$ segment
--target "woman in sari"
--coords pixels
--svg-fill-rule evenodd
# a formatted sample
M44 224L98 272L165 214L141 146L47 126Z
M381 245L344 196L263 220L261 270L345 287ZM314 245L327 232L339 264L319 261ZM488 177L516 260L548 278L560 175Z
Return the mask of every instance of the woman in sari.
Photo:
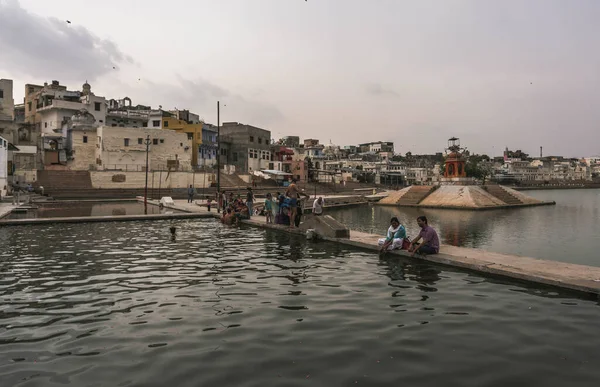
M378 240L378 244L380 248L380 252L389 251L396 249L401 249L403 241L406 237L406 231L404 227L400 223L397 217L392 217L390 222L390 226L387 232L386 238L382 238Z

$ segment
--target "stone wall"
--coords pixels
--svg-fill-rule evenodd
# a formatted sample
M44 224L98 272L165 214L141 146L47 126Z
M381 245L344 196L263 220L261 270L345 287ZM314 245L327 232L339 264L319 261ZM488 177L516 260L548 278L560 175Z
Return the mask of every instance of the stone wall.
M90 165L94 168L96 168L97 146L97 133L95 129L85 131L79 130L72 130L72 140L73 158L69 163L70 169L77 170L90 170Z
M180 169L190 169L193 150L186 133L179 133L175 131L146 128L101 127L99 130L102 141L102 164L104 169L124 169L128 168L144 170L146 161L146 147L145 143L146 137L150 136L151 143L149 149L149 169L167 169L168 160L178 160Z
M163 171L162 173L158 172L148 172L148 189L154 187L156 190L159 186L162 188L185 188L192 184L196 189L209 188L211 184L215 179L215 175L210 173L174 172L169 173ZM101 189L136 188L145 188L145 172L102 171L91 171L90 174L93 187Z

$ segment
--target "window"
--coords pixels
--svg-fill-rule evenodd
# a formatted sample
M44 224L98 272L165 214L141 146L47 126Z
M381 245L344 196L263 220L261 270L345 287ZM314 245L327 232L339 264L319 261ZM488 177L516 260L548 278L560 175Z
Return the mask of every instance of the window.
M143 138L138 138L138 144L141 145L143 144Z
M269 141L267 138L265 141L266 146L267 145L269 145Z
M3 90L1 88L0 91L0 98L4 98Z
M249 136L249 140L250 142L254 142L254 136Z
M44 122L44 127L47 128L47 122Z
M104 121L103 120L99 120L99 123L103 123Z
M130 140L129 138L124 138L124 146L127 147L129 146Z
M32 109L32 102L30 102L32 101L28 102L28 111L31 111Z
M100 102L96 102L94 103L95 111L101 111L101 104Z
M168 127L168 121L164 121L163 127L166 128Z
M262 144L262 138L258 137L258 144Z
M188 140L193 140L193 133L187 133L187 136Z
M148 123L147 122L143 122L142 125L142 127L147 127L148 125Z
M239 153L235 152L233 154L233 162L237 162L238 160L238 154Z
M28 89L28 93L33 93L34 91L34 87L29 87Z
M152 126L155 127L160 127L160 120L153 120L152 122Z
M160 139L160 142L161 144L164 143L164 139Z
M158 145L158 139L154 138L153 141L153 145Z
M83 143L88 143L88 136L83 136Z
M183 143L180 143L180 146L183 146Z
M110 126L115 127L117 127L117 125L118 124L114 123Z

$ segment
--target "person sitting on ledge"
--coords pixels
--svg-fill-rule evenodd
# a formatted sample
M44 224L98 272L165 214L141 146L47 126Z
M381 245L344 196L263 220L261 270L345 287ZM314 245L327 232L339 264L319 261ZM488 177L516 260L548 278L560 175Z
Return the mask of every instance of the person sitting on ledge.
M402 248L403 241L406 237L406 231L404 227L400 223L397 217L392 217L390 223L391 224L387 232L386 238L382 238L378 240L378 244L380 248L380 252L389 251Z
M416 252L421 255L433 254L437 254L439 251L439 239L437 234L435 230L430 226L428 224L427 218L424 216L420 216L417 218L417 222L421 230L419 234L411 244L409 251L412 252L411 256L414 256ZM423 239L421 244L416 243Z
M235 213L235 217L239 219L250 219L250 215L248 206L243 202L244 201L239 200L236 205L234 209Z

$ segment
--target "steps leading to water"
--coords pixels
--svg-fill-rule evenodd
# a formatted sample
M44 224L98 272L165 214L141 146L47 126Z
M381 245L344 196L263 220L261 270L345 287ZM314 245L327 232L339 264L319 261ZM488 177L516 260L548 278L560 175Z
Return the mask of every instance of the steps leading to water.
M45 170L41 171L38 171L38 179L35 185L36 187L43 186L46 193L48 193L53 190L84 189L93 189L91 178L89 171L52 170Z
M520 199L513 195L509 192L503 187L499 185L487 185L483 188L490 194L501 200L507 204L513 205L518 204L524 204Z
M401 205L409 206L418 204L423 200L430 194L435 190L435 186L411 186L409 191L400 197L396 204Z

